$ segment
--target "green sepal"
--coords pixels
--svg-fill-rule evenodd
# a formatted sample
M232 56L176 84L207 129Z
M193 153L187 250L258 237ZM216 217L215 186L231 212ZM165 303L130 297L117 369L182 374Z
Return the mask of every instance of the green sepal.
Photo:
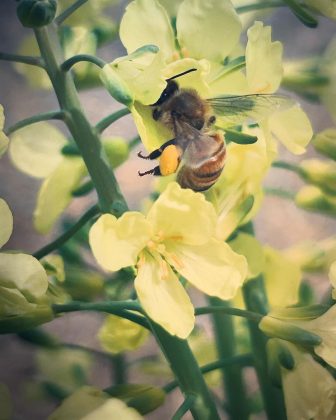
M278 346L277 341L279 340L273 339L269 339L266 346L267 356L267 362L268 374L273 385L280 388L282 384L281 377L281 368L279 363L278 354Z
M52 22L56 14L57 6L56 0L20 0L17 6L17 14L19 19L23 26L31 28L38 28L47 25Z
M248 144L253 144L257 142L258 138L257 136L248 135L248 134L230 129L225 129L225 140L227 141L236 143L241 145Z
M64 145L61 150L61 153L66 156L81 156L81 154L78 148L75 144L67 143L69 144Z
M72 196L75 197L79 197L84 196L91 192L94 188L94 184L93 184L92 180L88 180L80 185L80 186L73 191L72 192Z
M327 129L319 133L313 137L312 143L315 149L320 153L334 160L336 160L336 130L331 128L332 129Z
M293 320L306 321L311 320L319 317L325 313L330 307L326 305L314 304L316 305L311 305L300 307L292 307L280 309L276 309L272 311L271 316L283 320L288 320L295 321Z
M104 390L107 393L111 396L118 398L125 402L128 406L136 409L139 413L143 415L153 411L164 403L165 397L165 393L162 389L155 387L147 385L137 384L126 384L124 385L117 385Z
M114 69L112 65L108 64L103 67L101 72L100 77L104 85L113 98L119 102L129 107L133 104L134 100L133 95L125 81L124 81Z

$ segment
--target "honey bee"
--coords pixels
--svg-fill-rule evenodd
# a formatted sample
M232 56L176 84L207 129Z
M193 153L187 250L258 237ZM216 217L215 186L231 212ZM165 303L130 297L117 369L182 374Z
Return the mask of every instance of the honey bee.
M143 159L159 159L159 165L150 170L143 172L138 172L139 176L149 175L166 176L175 173L179 168L182 160L183 164L178 172L176 181L184 188L189 188L195 191L204 191L210 188L217 180L221 174L225 165L226 147L222 131L215 129L216 115L225 118L232 126L251 120L257 120L260 115L264 117L277 110L294 104L289 98L281 95L269 95L253 94L242 96L235 96L229 95L208 99L201 98L196 90L180 88L174 79L197 70L193 68L174 76L167 80L167 85L157 102L151 105L153 109L152 114L153 119L160 122L174 133L174 138L166 142L160 147L146 156L139 152L138 156Z

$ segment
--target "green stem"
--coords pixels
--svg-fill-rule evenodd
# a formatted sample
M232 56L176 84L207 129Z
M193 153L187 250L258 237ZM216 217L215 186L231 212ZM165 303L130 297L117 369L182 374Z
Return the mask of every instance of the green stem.
M43 113L26 118L20 121L19 121L10 127L5 130L6 135L9 135L18 130L32 124L44 121L53 120L65 120L66 118L66 112L62 111L49 111L51 112Z
M43 68L44 68L43 60L40 58L42 57L25 56L0 52L0 60L15 62L20 63L37 66Z
M229 364L222 367L222 377L223 387L227 400L227 410L230 418L243 420L249 417L245 385L243 379L241 366L237 364ZM212 315L217 351L219 358L223 360L234 357L237 351L236 346L236 338L232 318L222 312L214 312ZM209 301L212 306L219 307L227 306L229 309L229 304L224 302L218 298L210 296Z
M56 17L55 22L58 25L60 25L72 14L81 6L87 2L89 0L76 0L75 2L66 9L58 16Z
M75 64L85 61L85 62L89 62L94 64L101 68L103 68L106 64L106 62L98 57L87 54L80 54L72 57L68 59L61 64L61 70L65 72L69 71Z
M255 322L259 323L261 320L263 316L258 313L241 309L228 307L226 305L223 305L219 306L211 306L205 307L195 308L195 315L202 315L216 313L220 312L229 315L237 316L246 318L254 322Z
M302 174L302 169L297 165L289 162L278 160L279 161L275 161L272 163L272 167L284 169L291 171L300 175Z
M196 399L196 396L192 394L191 394L187 396L186 397L184 401L173 416L172 419L173 420L181 420L184 415L190 410L195 403Z
M272 195L280 197L286 199L291 200L295 200L295 198L296 194L290 191L285 190L278 188L272 188L266 187L265 186L264 191L267 195Z
M189 346L187 341L172 336L158 325L150 321L153 332L165 356L168 361L173 372L185 397L191 395L195 395L195 402L190 410L195 420L220 420L213 400L194 356Z
M71 73L62 71L60 66L63 61L63 55L55 27L52 25L35 30L36 38L43 58L46 64L46 69L52 83L61 108L68 113L66 121L67 126L81 153L97 192L101 211L104 213L113 212L117 217L127 210L127 205L125 200L119 189L114 173L109 164L97 134L88 121L82 109Z
M285 409L283 395L281 390L274 387L268 375L266 345L267 339L261 331L256 323L248 321L248 325L250 334L254 360L254 364L264 402L265 410L269 420L282 420L286 419ZM264 285L263 276L258 277L249 281L243 285L243 293L245 304L248 310L258 312L262 315L266 314L268 310L267 299Z
M98 133L101 133L113 123L119 119L129 114L130 110L127 108L123 108L111 114L99 121L95 127Z
M74 190L72 192L72 196L75 197L80 197L89 193L94 189L94 185L92 182L92 180L88 180L88 181L84 183Z
M98 206L93 206L71 227L65 232L53 241L34 253L33 256L38 259L40 259L52 252L56 250L71 238L77 232L90 220L96 215L100 212Z
M220 369L229 365L237 364L241 367L251 366L253 364L252 355L250 354L241 354L243 355L238 355L221 360L218 360L200 367L201 374L206 374L215 370ZM163 390L167 393L169 393L178 387L178 382L175 380L163 386Z
M236 8L236 13L241 14L257 10L271 8L285 7L286 5L282 2L284 1L263 1L265 2L260 2L258 3L241 6Z
M127 383L127 375L126 362L125 355L123 354L112 355L113 380L114 385L119 385Z
M63 304L53 304L52 307L55 314L65 313L69 312L86 311L94 311L108 313L116 315L120 317L125 318L142 326L148 329L150 328L148 323L146 319L142 316L130 311L136 311L141 312L142 310L137 301L127 301L86 302L73 301Z

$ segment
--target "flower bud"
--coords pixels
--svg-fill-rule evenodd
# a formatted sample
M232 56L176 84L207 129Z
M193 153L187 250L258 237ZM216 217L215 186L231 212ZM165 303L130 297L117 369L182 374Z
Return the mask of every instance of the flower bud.
M0 334L14 333L30 329L50 321L54 318L53 312L50 306L46 305L37 305L36 308L25 313L21 313L5 317L0 317Z
M111 137L103 139L103 146L109 162L112 168L116 168L126 161L129 155L129 149L128 145L124 139L119 137Z
M37 28L42 27L50 23L54 18L56 13L57 5L56 0L20 0L17 9L17 14L23 26L33 28Z
M329 196L325 194L317 187L309 185L301 189L297 194L295 198L295 201L298 207L302 208L309 211L318 212L332 216L336 216L336 198L333 196Z
M331 129L331 128L323 131L318 134L313 138L312 143L316 150L322 154L334 160L336 160L336 129Z
M128 107L132 105L134 101L134 98L127 84L117 73L114 69L112 65L107 64L103 67L101 72L100 77L103 83L108 91L114 99Z
M336 194L336 163L331 161L324 161L317 159L309 159L301 162L300 166L301 172L301 176L307 181L313 184L318 186L327 193L332 194Z
M321 344L322 340L319 336L315 334L305 330L289 322L284 321L277 319L272 316L265 316L259 324L259 328L267 335L271 337L280 338L284 340L288 341L302 345L306 345L315 346Z

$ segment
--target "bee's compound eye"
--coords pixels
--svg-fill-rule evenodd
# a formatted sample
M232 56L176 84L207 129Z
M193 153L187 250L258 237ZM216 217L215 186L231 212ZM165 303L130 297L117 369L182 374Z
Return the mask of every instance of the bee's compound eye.
M202 118L197 118L192 121L192 123L193 127L197 129L197 130L201 130L203 128L204 124L204 119Z
M210 116L210 117L208 121L209 126L210 125L215 123L216 121L216 117L217 116L214 115Z
M161 118L162 113L163 112L159 111L157 108L153 110L152 116L155 121L159 120L160 116Z

